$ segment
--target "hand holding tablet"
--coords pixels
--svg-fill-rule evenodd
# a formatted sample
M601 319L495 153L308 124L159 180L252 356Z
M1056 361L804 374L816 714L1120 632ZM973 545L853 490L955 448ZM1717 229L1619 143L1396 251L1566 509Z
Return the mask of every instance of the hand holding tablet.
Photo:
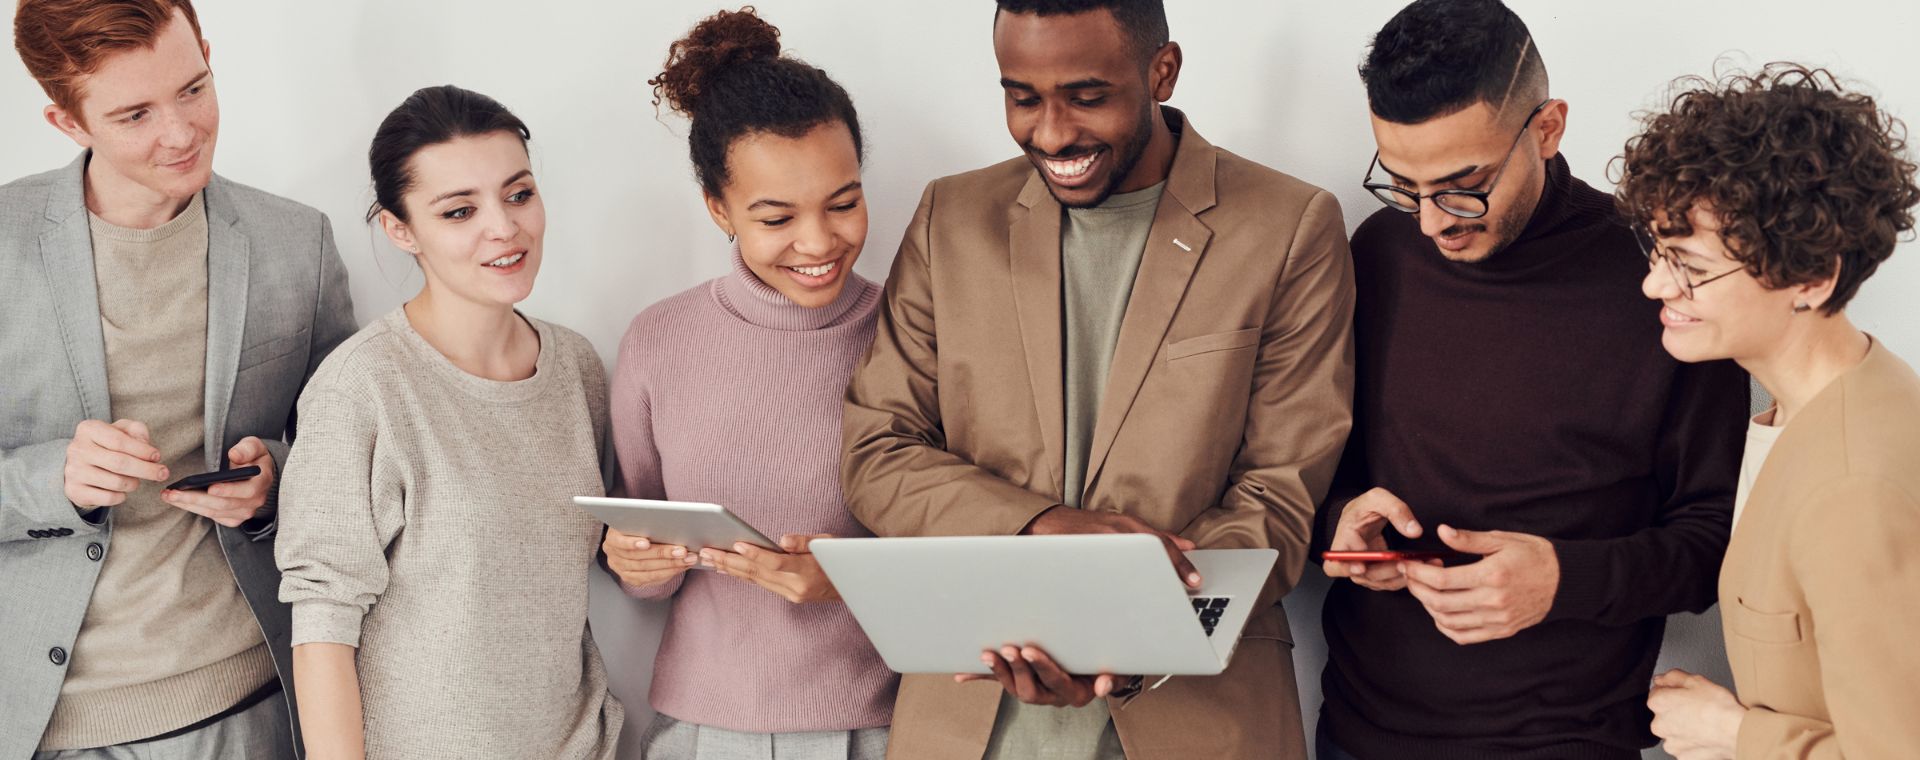
M720 505L656 500L595 497L574 497L574 503L619 532L631 537L644 537L652 544L669 544L695 551L710 547L732 552L735 543L747 543L777 552L781 551L780 544L768 538Z

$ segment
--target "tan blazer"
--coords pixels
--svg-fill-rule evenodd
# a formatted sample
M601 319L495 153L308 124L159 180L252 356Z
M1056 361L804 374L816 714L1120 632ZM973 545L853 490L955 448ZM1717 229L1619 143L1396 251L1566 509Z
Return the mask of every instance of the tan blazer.
M1726 641L1738 696L1750 709L1740 728L1736 757L1741 760L1823 758L1862 760L1920 757L1920 593L1920 376L1876 340L1864 361L1832 383L1786 426L1765 460L1729 545L1718 586Z
M1130 760L1169 758L1304 758L1304 745L1286 619L1276 600L1297 581L1304 562L1314 507L1327 489L1351 423L1353 281L1341 213L1333 195L1214 147L1187 126L1157 210L1118 339L1094 433L1082 507L1130 514L1210 548L1273 547L1281 557L1228 671L1216 677L1181 677L1109 707ZM889 276L876 340L854 375L846 397L843 487L853 513L880 536L1015 535L1039 512L1062 503L1065 426L1060 249L1062 210L1026 158L931 182L923 196ZM907 675L897 702L888 757L916 760L978 760L989 740L1001 689L990 681L956 685L950 675ZM1184 117L1165 108L1177 133Z

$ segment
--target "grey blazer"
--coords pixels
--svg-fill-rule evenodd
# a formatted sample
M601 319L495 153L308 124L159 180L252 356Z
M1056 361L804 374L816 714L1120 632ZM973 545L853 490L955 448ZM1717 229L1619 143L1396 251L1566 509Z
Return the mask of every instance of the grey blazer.
M67 167L0 186L0 581L0 760L30 759L51 716L73 646L112 535L112 507L83 518L63 494L65 451L77 425L85 419L112 421L83 176L86 152ZM356 330L346 274L325 216L314 209L214 176L204 193L209 227L209 278L205 390L207 467L219 468L226 451L246 436L258 436L283 466L294 434L295 402L306 380L331 350ZM289 608L277 600L279 579L268 529L218 528L218 538L234 577L264 634L292 710Z

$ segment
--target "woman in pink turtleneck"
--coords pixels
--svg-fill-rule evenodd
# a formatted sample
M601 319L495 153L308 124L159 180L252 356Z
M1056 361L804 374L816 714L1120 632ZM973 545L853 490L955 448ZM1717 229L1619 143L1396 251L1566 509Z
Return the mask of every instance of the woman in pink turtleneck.
M852 272L868 230L860 182L861 137L854 108L845 91L818 69L779 54L778 31L748 10L711 16L670 48L666 71L650 83L672 109L691 118L691 155L712 219L734 241L732 273L660 302L636 317L622 342L611 397L613 435L623 475L618 495L722 504L780 543L784 554L738 543L729 551L660 545L610 529L603 545L626 593L645 600L673 599L674 608L657 657L650 697L660 716L643 736L644 756L653 760L721 757L760 760L845 760L883 757L897 683L806 547L814 537L872 535L847 511L838 481L842 395L855 365L873 338L881 288Z

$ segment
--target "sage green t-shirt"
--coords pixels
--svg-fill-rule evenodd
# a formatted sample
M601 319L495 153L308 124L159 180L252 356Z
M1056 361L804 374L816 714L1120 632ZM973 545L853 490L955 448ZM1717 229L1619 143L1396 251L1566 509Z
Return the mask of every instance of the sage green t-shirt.
M1067 506L1080 508L1091 445L1108 372L1135 280L1165 182L1141 190L1112 196L1094 208L1066 209L1062 230L1061 254L1065 365L1065 471L1063 499ZM1027 705L1004 693L984 760L1125 760L1105 699L1096 699L1082 709Z

